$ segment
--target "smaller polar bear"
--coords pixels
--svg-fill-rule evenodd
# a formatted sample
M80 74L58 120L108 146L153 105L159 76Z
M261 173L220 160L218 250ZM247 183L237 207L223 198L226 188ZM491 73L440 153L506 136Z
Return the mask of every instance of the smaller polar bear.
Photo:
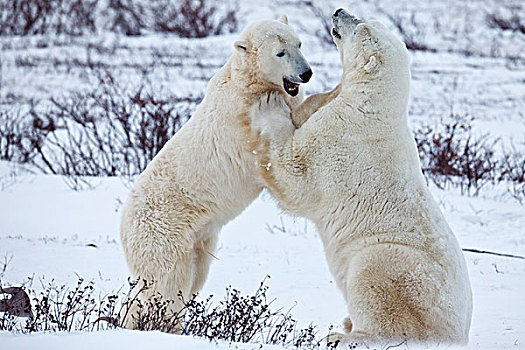
M371 344L407 340L436 343L467 343L472 311L471 289L465 261L458 243L426 186L420 167L416 145L407 124L410 73L408 53L404 44L379 22L363 23L341 9L333 15L334 28L332 33L339 50L343 66L342 83L331 93L312 96L293 112L298 130L293 126L288 116L281 113L286 107L279 96L273 95L261 99L259 105L252 108L252 126L268 139L267 148L261 147L258 153L258 162L269 165L263 171L269 189L284 209L314 221L321 237L330 269L347 303L349 316L345 321L345 334L332 334L328 340ZM314 113L305 116L300 113Z
M205 97L192 117L162 149L138 178L123 209L121 225L121 239L128 265L134 277L155 283L137 297L144 303L157 294L174 302L168 311L174 314L181 309L182 303L178 296L179 291L185 299L200 290L205 281L221 227L242 212L263 190L263 182L251 155L258 144L258 134L251 131L248 115L253 102L273 91L283 94L287 107L295 107L303 100L298 84L308 82L313 72L300 51L301 42L283 15L280 20L264 20L251 24L241 33L240 38L234 45L234 53L225 65L210 81ZM125 328L136 328L137 303L133 303L123 314Z

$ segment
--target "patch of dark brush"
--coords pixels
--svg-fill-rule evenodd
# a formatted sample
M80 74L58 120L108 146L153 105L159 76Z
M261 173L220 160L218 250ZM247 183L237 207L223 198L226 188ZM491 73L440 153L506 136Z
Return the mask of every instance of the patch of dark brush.
M167 142L189 118L202 98L193 96L181 97L172 96L160 97L149 88L142 86L130 91L116 83L110 72L104 72L99 77L99 85L87 93L78 93L66 98L52 98L47 109L38 111L33 108L26 112L14 109L0 110L0 159L17 162L44 173L63 175L70 186L75 189L82 187L84 181L81 177L114 176L130 177L139 174Z
M486 134L475 136L472 132L473 117L451 113L447 119L443 120L440 127L425 125L420 127L414 131L423 173L427 179L435 184L440 188L444 188L448 186L460 188L461 192L468 195L478 195L481 189L488 184L497 184L503 182L509 182L513 196L520 201L525 199L525 155L514 149L504 149L500 157L494 153L501 140L491 138Z
M47 284L42 281L42 288L39 292L25 286L19 287L4 287L0 280L0 290L14 291L25 296L26 304L30 299L30 310L22 313L19 308L8 308L8 302L14 304L14 298L7 299L5 308L0 311L0 329L14 333L92 331L116 328L128 317L133 317L135 327L139 330L158 330L200 337L212 341L220 341L262 344L274 344L290 347L312 349L320 347L321 343L316 326L312 324L305 328L299 328L289 309L286 313L282 309L272 310L271 305L274 300L268 300L267 295L268 287L263 280L254 294L245 295L231 286L227 288L224 298L217 304L213 303L213 295L203 299L194 294L188 301L181 298L184 308L175 314L170 313L170 306L174 301L164 299L159 295L153 297L143 304L136 296L151 287L151 283L144 281L130 281L128 294L119 292L101 297L97 293L93 282L87 282L80 278L72 289L53 280ZM127 314L130 303L140 303L138 315ZM338 344L331 344L329 348L336 348Z
M171 33L188 38L199 38L233 32L238 30L237 5L232 2L216 2L208 0L185 0L181 1L161 0L148 2L139 0L110 0L106 1L94 0L0 0L0 35L39 35L43 34L60 35L71 35L75 36L107 31L133 36L140 35L151 31Z

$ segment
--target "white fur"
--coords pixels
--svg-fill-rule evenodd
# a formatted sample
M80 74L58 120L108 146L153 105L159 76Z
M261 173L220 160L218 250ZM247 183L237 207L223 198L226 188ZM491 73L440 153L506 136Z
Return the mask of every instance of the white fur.
M235 44L235 51L223 68L211 79L204 99L192 117L163 148L142 173L131 191L123 210L121 228L121 237L127 262L133 276L154 282L153 287L138 296L144 302L156 294L177 301L170 310L175 313L180 309L181 303L177 294L181 291L185 299L200 290L205 281L221 227L240 213L258 196L263 186L251 153L258 136L249 132L248 112L254 98L272 91L284 94L282 77L302 74L307 64L298 47L299 40L292 28L280 21L266 20L249 25ZM303 98L301 92L296 98L285 97L290 106L298 105ZM124 327L134 328L134 319L128 315ZM284 49L288 51L287 57L276 57L275 53ZM137 307L134 303L129 313L136 316Z
M294 130L286 114L277 115L283 104L280 96L262 97L252 112L252 126L261 129L262 135L269 138L269 145L264 156L272 165L269 189L277 198L282 208L314 221L321 237L330 269L347 302L349 317L346 326L348 333L336 338L345 342L373 343L405 339L428 342L467 343L472 311L471 289L465 261L457 241L427 188L420 168L417 149L406 120L410 78L408 53L403 43L378 22L359 23L343 12L334 22L343 39L336 41L343 63L341 89L338 95L312 115L299 129Z

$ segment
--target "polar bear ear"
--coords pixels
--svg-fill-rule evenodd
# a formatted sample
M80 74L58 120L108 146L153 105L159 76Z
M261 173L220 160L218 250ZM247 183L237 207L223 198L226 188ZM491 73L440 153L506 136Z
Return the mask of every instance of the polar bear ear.
M249 50L251 49L251 45L249 42L243 41L237 41L234 43L234 47L238 52L245 53Z
M368 73L371 74L378 70L379 64L379 63L376 57L377 56L372 55L369 59L368 63L364 66L364 70Z
M287 16L283 14L279 19L279 21L287 25L288 25L288 20Z

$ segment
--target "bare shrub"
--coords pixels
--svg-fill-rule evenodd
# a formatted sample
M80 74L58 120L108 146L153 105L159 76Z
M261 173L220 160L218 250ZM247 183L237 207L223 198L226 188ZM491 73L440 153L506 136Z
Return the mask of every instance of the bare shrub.
M53 24L51 28L52 31L57 34L80 35L87 33L92 33L96 32L96 19L99 0L55 0L57 3L58 13L53 18ZM45 29L41 31L44 33Z
M122 33L131 36L140 35L143 29L148 27L146 19L148 15L147 8L143 3L135 0L109 0L106 8L102 9L102 15L105 19L104 28L112 32Z
M525 25L520 17L517 13L512 13L507 16L505 16L499 13L498 14L494 13L486 14L486 20L490 28L498 28L502 30L506 30L520 33L525 34Z
M510 187L509 191L510 195L521 203L525 202L525 156L514 148L504 151L504 155L500 161L500 165L501 171L498 176L497 181L506 181L510 183Z
M19 163L29 163L33 161L35 154L34 150L42 146L44 140L40 135L32 132L32 127L31 122L26 113L21 111L21 109L10 108L5 110L0 110L0 160L13 161Z
M440 188L445 188L448 184L460 188L462 193L472 194L476 195L483 186L491 182L495 182L495 175L498 168L498 163L494 156L494 147L499 140L489 140L487 134L476 138L472 134L471 123L472 119L466 116L451 114L448 122L444 122L444 129L442 130L427 125L415 130L415 136L423 171L427 178L432 181Z
M434 52L438 51L434 48L430 48L425 42L426 33L425 26L416 22L415 17L415 13L412 13L409 20L403 18L398 16L389 16L392 22L398 30L402 36L408 50L419 51L426 51Z
M43 29L44 18L46 18L52 10L52 5L50 2L43 0L31 0L27 1L23 0L0 0L0 33L4 35L24 35L37 33Z
M75 287L70 288L65 285L57 285L54 280L46 284L42 281L42 289L39 293L33 289L24 287L4 287L0 285L0 289L16 288L23 291L27 298L31 298L32 310L27 314L14 313L11 309L0 316L0 330L7 330L18 333L73 331L92 331L113 328L111 324L95 322L100 318L114 315L117 311L116 308L118 299L118 295L111 295L101 298L97 297L93 282L86 283L83 279L79 278Z
M45 34L50 33L57 34L80 35L89 32L95 32L96 28L95 21L99 0L55 0L51 1L45 0L0 0L0 35L22 35Z
M403 12L399 11L393 14L385 10L377 4L376 7L377 10L388 18L398 31L406 45L408 50L417 51L425 51L436 52L437 50L428 46L426 43L427 29L429 24L419 20L417 20L415 11L407 11Z
M168 0L161 0L152 3L151 10L152 10L153 26L154 31L174 33L182 37L189 38L199 38L233 32L237 31L238 23L234 5L229 2L221 3L205 0L184 0L180 1Z
M442 127L425 125L415 130L415 137L421 162L422 170L427 179L443 189L449 186L460 188L462 193L470 195L478 195L480 190L489 183L494 184L504 182L508 184L510 195L522 203L525 199L525 155L514 148L508 149L503 147L499 155L495 155L495 150L500 143L500 139L490 139L487 134L473 136L471 124L473 118L452 113L447 120L442 121Z
M309 349L318 348L320 344L317 328L313 325L300 329L290 313L271 309L271 304L266 295L268 288L263 280L254 295L245 295L230 286L226 290L226 296L217 304L212 303L212 295L202 300L196 294L188 300L183 300L183 309L175 315L169 314L167 306L173 301L165 300L158 295L139 307L140 312L135 321L139 330L160 330L168 332L178 329L182 334L195 336L214 341L222 340L234 342L283 345ZM47 283L42 282L42 289L39 293L32 289L23 287L17 289L26 291L31 298L32 310L31 316L27 317L11 312L0 313L0 329L18 333L48 332L95 331L118 327L128 315L125 311L129 303L137 301L136 297L131 299L135 287L143 291L152 285L144 281L130 282L128 294L119 292L102 297L98 297L93 283L79 278L75 287L70 288L64 285L59 285L54 281ZM330 348L335 348L338 344L332 344ZM0 290L5 287L0 284Z
M295 322L289 313L283 313L279 310L273 312L270 308L271 302L267 302L266 293L268 289L263 280L254 295L243 296L240 292L230 286L226 290L226 296L216 307L212 307L210 297L202 301L193 299L185 303L186 307L186 321L184 322L183 333L206 338L210 340L219 339L233 342L277 344L288 344L295 334Z
M334 9L328 9L328 13L325 6L319 6L315 5L313 1L303 1L302 6L306 7L312 14L320 23L321 28L316 30L314 34L320 41L322 43L328 46L334 45L333 39L331 34L331 30L333 26L331 19L331 12ZM307 28L301 25L302 30L308 32Z
M100 85L88 93L77 93L68 98L50 99L51 106L44 110L31 109L24 117L9 111L1 111L0 114L6 118L0 124L0 158L25 164L42 172L68 176L65 178L71 188L78 189L85 183L81 177L104 176L132 176L140 173L165 144L190 117L201 97L158 97L151 91L144 87L139 87L133 92L127 91L114 82L112 77L109 73L101 77Z
M220 3L209 0L162 0L149 2L138 0L109 0L103 1L93 0L0 0L0 35L66 34L71 35L78 35L106 30L127 35L139 35L146 31L154 31L174 33L182 37L193 38L199 38L226 33L235 32L238 27L235 4L230 2Z

